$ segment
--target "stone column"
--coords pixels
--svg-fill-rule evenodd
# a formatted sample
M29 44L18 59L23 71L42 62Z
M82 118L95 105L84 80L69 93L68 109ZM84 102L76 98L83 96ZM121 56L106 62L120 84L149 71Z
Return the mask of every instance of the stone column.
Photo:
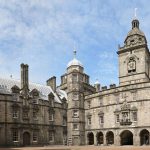
M103 137L103 141L104 141L103 145L106 146L107 145L106 138L106 132L102 133L104 134Z
M96 136L97 132L96 131L92 134L94 134L94 145L97 145L97 137Z
M140 146L140 136L138 135L133 135L133 145L136 146Z

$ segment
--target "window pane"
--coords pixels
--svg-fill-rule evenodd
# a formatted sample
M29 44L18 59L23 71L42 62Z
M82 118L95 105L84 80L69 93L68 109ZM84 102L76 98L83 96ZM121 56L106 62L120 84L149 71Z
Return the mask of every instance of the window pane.
M18 130L13 130L12 133L12 137L13 141L18 141Z

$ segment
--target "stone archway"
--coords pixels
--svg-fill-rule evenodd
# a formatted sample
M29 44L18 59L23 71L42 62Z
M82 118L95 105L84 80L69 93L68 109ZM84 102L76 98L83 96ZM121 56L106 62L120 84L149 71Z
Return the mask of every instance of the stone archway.
M127 130L126 130L122 132L120 136L121 140L121 145L133 145L133 135L131 131Z
M148 130L145 129L141 131L140 134L140 144L143 145L149 145L149 137L150 135Z
M112 131L108 131L106 135L106 141L107 145L111 145L114 144L114 133Z
M98 132L97 135L97 145L102 145L104 143L104 139L103 134L102 132Z
M94 134L91 132L87 134L88 144L89 145L94 145Z
M23 135L23 146L27 146L30 145L30 136L29 132L24 132Z

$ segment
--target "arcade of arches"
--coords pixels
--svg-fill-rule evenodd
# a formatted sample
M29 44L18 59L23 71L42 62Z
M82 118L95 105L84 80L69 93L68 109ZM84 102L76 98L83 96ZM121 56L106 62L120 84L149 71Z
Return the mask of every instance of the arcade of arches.
M115 144L115 136L113 132L114 131L109 131L104 134L104 133L100 131L95 134L97 135L94 135L94 131L93 133L92 131L87 134L87 144L90 145L95 145L93 144L100 145L111 145ZM133 138L134 136L132 132L128 130L123 130L125 131L122 131L119 137L120 138L120 142L119 145L134 145L134 138ZM150 138L150 134L148 130L146 129L144 129L140 131L139 136L140 141L139 145L149 145L150 141L149 142Z

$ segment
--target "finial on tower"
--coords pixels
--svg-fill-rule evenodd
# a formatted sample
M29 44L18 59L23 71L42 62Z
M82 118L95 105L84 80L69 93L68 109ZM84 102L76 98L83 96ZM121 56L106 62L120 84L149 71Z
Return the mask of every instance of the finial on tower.
M75 43L74 45L74 51L73 49L74 57L75 58L76 58L76 54L77 52L75 47Z
M139 30L139 22L137 18L137 8L135 8L134 11L134 19L132 21L132 30L134 28L138 28Z
M134 17L136 20L137 16L137 8L134 8Z

